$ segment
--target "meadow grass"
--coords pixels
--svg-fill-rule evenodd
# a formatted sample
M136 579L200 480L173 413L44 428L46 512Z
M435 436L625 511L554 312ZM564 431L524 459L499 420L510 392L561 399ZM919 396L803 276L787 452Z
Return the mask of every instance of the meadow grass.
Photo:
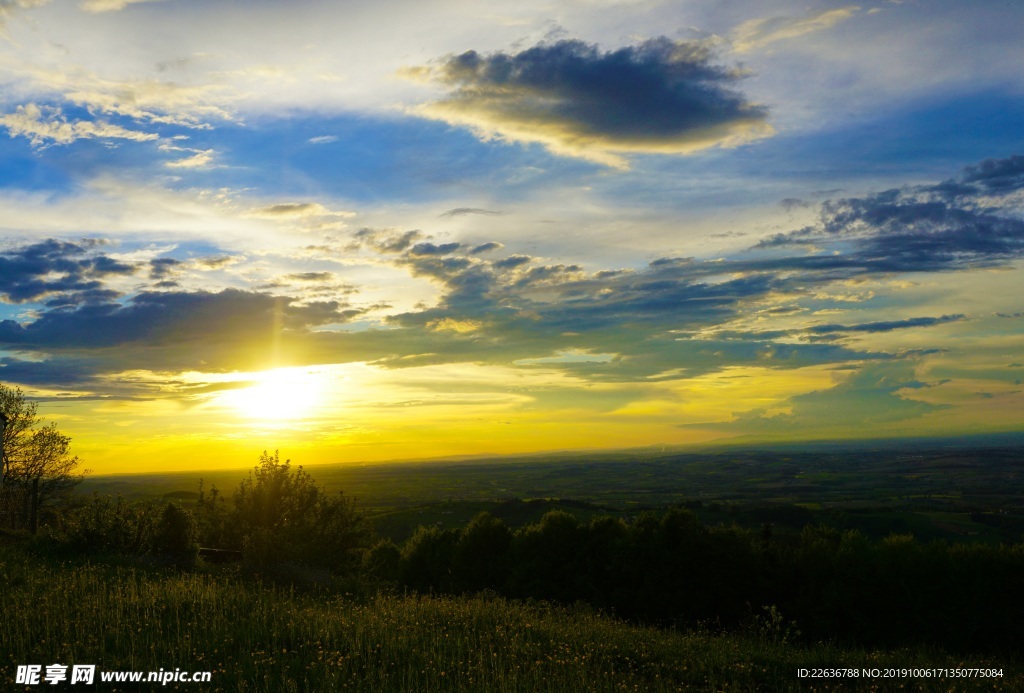
M163 670L213 671L211 684L168 684L167 690L282 691L495 691L846 690L852 683L798 680L797 668L834 667L1002 666L1004 678L973 681L854 681L851 687L908 690L1024 689L1024 678L1001 662L947 658L923 651L866 652L827 645L794 646L770 629L739 635L682 632L633 626L586 609L512 602L490 595L457 598L408 595L353 596L336 589L282 587L233 570L210 569L184 573L140 565L63 561L27 553L17 546L0 549L0 653L11 658L3 665L1 689L13 684L16 664L96 664L100 670ZM108 690L147 690L146 684L121 684Z

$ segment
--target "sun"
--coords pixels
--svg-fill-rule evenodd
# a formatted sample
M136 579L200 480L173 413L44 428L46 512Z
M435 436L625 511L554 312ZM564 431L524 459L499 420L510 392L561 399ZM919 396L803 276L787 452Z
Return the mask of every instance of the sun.
M222 398L223 403L245 418L265 421L301 419L309 415L321 401L323 396L323 379L321 374L300 368L280 368L255 374L255 383L247 387L226 392Z

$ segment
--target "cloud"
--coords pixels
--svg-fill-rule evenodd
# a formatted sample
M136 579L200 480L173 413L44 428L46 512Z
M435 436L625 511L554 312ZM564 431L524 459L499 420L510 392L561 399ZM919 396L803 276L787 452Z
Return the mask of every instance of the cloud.
M3 34L3 25L11 15L21 10L42 6L48 4L50 0L0 0L0 34Z
M162 280L174 275L176 270L183 264L181 261L171 258L155 258L150 261L150 279Z
M414 245L409 251L412 255L447 255L453 253L461 247L461 244L456 242L441 244L437 244L426 242Z
M899 320L870 322L852 325L830 324L813 325L804 329L808 332L815 333L860 332L872 333L889 332L894 330L920 327L926 327L953 322L959 322L965 320L966 316L961 314L945 315L938 317L922 317Z
M91 13L100 13L105 12L118 11L129 5L138 3L159 1L161 0L84 0L80 6L84 10Z
M788 212L795 210L793 209L808 208L812 205L807 201L796 198L786 198L780 201L780 206Z
M1024 255L1024 224L1012 196L1004 206L989 198L995 190L1004 195L1024 188L1022 156L990 161L966 169L961 178L933 185L892 189L864 197L827 201L822 205L818 223L792 232L775 234L759 242L757 249L804 247L834 250L831 255L792 257L773 261L776 267L790 266L822 271L875 272L937 271L999 265ZM772 262L768 261L759 265L766 270Z
M1005 159L988 159L976 165L965 168L959 181L966 184L979 183L986 189L992 191L1012 191L1024 189L1024 156L1015 155Z
M469 215L482 215L494 216L506 214L505 212L476 208L461 207L449 210L438 216L442 218Z
M205 168L211 165L213 160L214 149L201 150L188 148L183 148L165 144L158 147L163 151L186 152L192 153L191 155L177 160L166 162L164 165L169 168L177 168L188 169Z
M439 64L414 71L416 75L449 89L446 98L416 108L415 113L469 128L483 139L540 144L556 155L578 157L619 168L628 167L623 154L638 153L684 154L716 146L735 146L773 134L764 107L751 104L733 88L740 78L739 72L712 63L712 51L702 42L676 42L664 37L607 52L576 39L538 45L515 54L497 52L485 56L473 50L443 59Z
M66 145L80 139L123 139L135 141L146 141L158 139L158 135L128 129L103 121L69 121L59 108L45 108L32 103L16 107L16 112L0 116L0 125L6 127L11 137L24 136L36 147L43 147L52 144Z
M788 40L826 29L850 18L862 8L858 6L848 6L802 17L776 17L755 19L744 22L733 31L732 43L735 52L745 52L757 49L779 41Z
M207 257L194 259L191 264L201 271L209 271L220 270L240 262L244 259L240 256L218 256L214 257Z
M90 112L130 118L140 122L175 125L192 128L210 129L209 121L233 121L233 116L226 106L238 97L232 89L212 80L199 85L190 85L167 80L147 79L108 79L82 68L55 69L38 67L26 63L22 68L22 77L34 92L48 94L58 93L67 102L85 108Z
M849 432L852 426L870 426L880 430L891 429L904 421L946 409L946 405L933 404L900 396L899 391L905 389L919 389L922 384L914 377L912 365L904 362L874 363L855 372L846 380L829 389L815 391L791 397L788 402L789 413L771 414L764 408L736 415L734 421L723 424L701 424L700 428L768 433L809 433L815 437L825 437L844 430Z
M271 353L286 355L291 366L361 361L388 368L464 362L557 370L594 382L659 382L677 380L739 366L780 369L904 361L921 357L925 352L860 344L850 337L932 327L968 320L962 313L823 323L818 309L835 304L852 280L881 277L896 271L955 271L1007 262L1001 245L979 250L977 238L960 226L945 228L951 219L1012 219L1009 208L995 207L980 183L961 183L978 187L972 195L960 192L953 202L937 183L824 203L819 223L725 259L661 257L639 268L590 267L547 260L544 256L502 252L501 243L439 242L418 230L364 228L351 233L352 243L337 242L321 260L346 266L344 295L356 293L359 284L374 294L370 305L354 306L346 300L312 301L322 282L332 284L331 298L339 297L338 276L319 267L272 269L268 254L232 272L229 282L250 280L258 290L153 290L189 270L214 269L245 259L210 256L180 260L144 255L137 265L106 255L102 244L49 242L9 249L0 255L0 292L10 301L37 303L17 319L0 323L0 348L90 359L97 373L127 368L202 369L264 367ZM422 304L404 300L401 310L388 307L393 298L364 282L385 267L408 274ZM915 232L959 239L956 253L940 241L931 257L899 250ZM264 214L289 219L317 210L312 202L282 202L256 208ZM600 360L558 358L563 353L607 354ZM117 278L134 274L151 282L134 288ZM359 262L375 268L371 275L358 275ZM836 248L826 253L806 247L811 243ZM267 290L286 285L290 298ZM872 313L887 297L874 295ZM882 240L893 235L893 251ZM269 275L281 283L263 285ZM358 327L340 327L358 319Z
M493 265L499 269L511 269L529 263L532 259L531 257L523 255L513 255L494 262Z
M326 135L322 136L311 137L308 141L311 144L325 144L334 142L338 140L338 137L333 135Z
M841 338L845 334L868 333L885 333L897 330L927 327L966 320L968 316L961 314L936 317L918 317L899 320L877 321L849 325L836 323L820 324L812 324L796 328L754 331L719 330L709 332L717 339L759 340L763 341L787 338L797 338L813 342L833 341Z
M11 357L0 357L0 381L32 385L38 385L65 388L75 388L89 383L93 378L94 365L89 359L66 358L47 359L36 361Z
M297 218L320 217L332 217L349 218L355 216L354 212L339 210L331 210L319 203L305 202L289 202L270 205L255 209L251 212L252 216L268 218Z
M0 294L7 302L22 303L39 300L60 294L66 303L71 295L86 296L103 288L101 279L111 275L131 275L138 269L133 265L121 262L97 252L95 245L70 243L53 239L0 252Z
M346 322L362 312L334 301L300 303L291 298L235 289L226 289L216 293L203 291L145 292L137 294L124 303L107 302L44 312L25 325L9 319L0 322L0 343L6 347L47 348L70 350L110 347L134 343L151 346L231 344L239 345L261 340L268 344L280 330L303 331L315 326Z
M412 230L401 233L390 229L385 230L365 228L360 230L354 235L356 247L365 244L382 253L398 253L406 250L419 240L426 236L419 230Z
M330 281L334 279L334 273L325 271L323 272L312 272L292 273L285 276L286 279L297 281L310 282L315 282Z

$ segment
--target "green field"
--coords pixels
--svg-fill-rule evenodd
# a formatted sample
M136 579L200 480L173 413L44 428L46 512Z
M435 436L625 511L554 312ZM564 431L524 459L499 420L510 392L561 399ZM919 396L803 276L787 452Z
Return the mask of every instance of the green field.
M234 568L178 573L140 564L77 560L59 562L19 545L0 547L0 601L5 618L0 621L0 650L6 657L1 675L11 682L17 664L97 664L100 671L175 669L212 672L211 684L168 684L167 690L256 691L482 691L869 690L1022 690L1024 678L1016 662L980 657L952 659L935 650L864 651L823 644L798 645L788 642L789 624L767 617L753 623L745 633L728 634L635 627L585 608L516 603L490 595L459 597L408 596L359 590L355 585L290 578L287 588ZM1001 669L1003 677L971 680L906 679L805 680L798 679L796 670L840 667L880 669L955 665ZM144 690L139 684L108 685L100 690Z

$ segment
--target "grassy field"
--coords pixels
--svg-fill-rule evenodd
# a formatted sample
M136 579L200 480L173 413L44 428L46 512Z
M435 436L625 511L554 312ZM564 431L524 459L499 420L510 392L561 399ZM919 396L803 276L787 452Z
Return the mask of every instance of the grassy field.
M25 551L20 545L0 548L1 603L0 650L6 657L0 677L12 683L17 664L97 664L99 670L184 670L213 672L211 684L168 684L168 690L281 691L495 691L846 690L852 688L884 690L1024 690L1024 676L1012 662L959 658L954 661L934 651L867 652L820 644L802 645L787 642L788 626L778 619L763 618L742 635L678 632L632 626L586 609L511 602L492 596L445 598L421 596L351 594L319 575L295 576L304 587L286 587L245 574L238 568L179 573L152 566L54 559ZM838 685L825 679L799 680L796 670L826 667L897 668L953 665L1002 668L1003 678L978 680L860 679ZM107 690L142 690L140 684L108 684Z

